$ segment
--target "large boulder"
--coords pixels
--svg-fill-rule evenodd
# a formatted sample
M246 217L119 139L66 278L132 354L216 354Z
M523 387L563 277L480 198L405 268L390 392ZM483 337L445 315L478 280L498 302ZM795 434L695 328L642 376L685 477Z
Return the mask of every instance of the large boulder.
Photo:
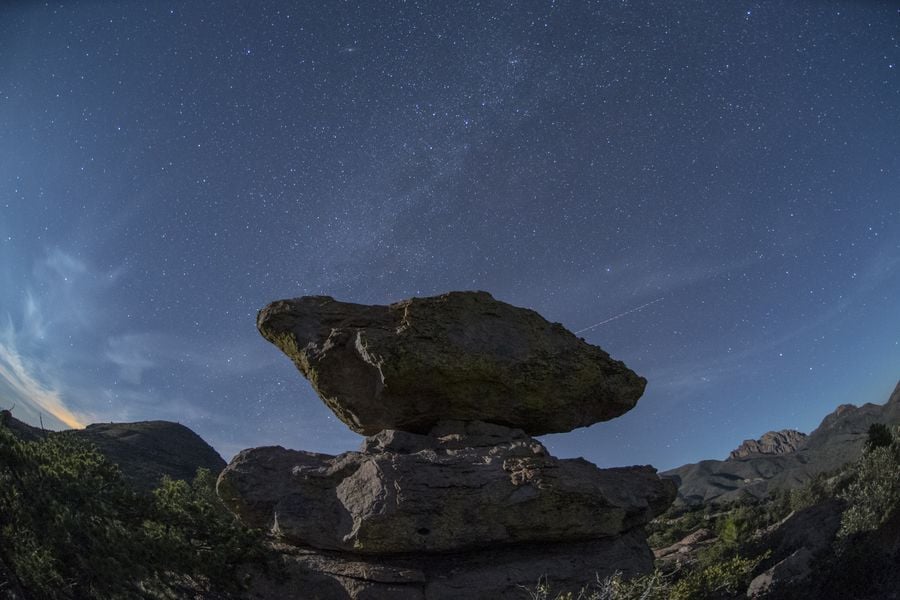
M387 428L425 434L440 420L485 421L522 429L531 436L565 431L617 417L631 409L642 394L647 381L599 348L583 341L557 323L548 322L535 312L498 301L486 292L452 292L441 296L410 299L386 306L370 306L339 302L327 296L314 296L274 302L259 312L257 323L260 333L287 354L334 413L356 432L369 436Z
M675 496L675 485L658 477L652 467L601 469L582 459L561 460L551 457L540 443L520 431L483 423L441 423L429 436L389 430L365 440L362 451L333 456L273 447L243 450L221 474L218 488L221 499L245 524L274 530L286 542L325 549L366 554L455 551L494 545L587 540L620 535L642 525L667 508Z

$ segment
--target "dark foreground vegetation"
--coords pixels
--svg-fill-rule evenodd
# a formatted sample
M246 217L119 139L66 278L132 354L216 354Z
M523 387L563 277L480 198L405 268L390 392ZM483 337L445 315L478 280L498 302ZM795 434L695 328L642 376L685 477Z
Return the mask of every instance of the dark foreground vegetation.
M822 475L793 490L780 490L763 501L734 502L724 506L710 505L689 510L674 508L651 523L649 542L654 549L670 547L690 535L705 532L706 541L686 547L671 560L658 560L655 573L629 581L615 577L602 580L579 595L558 595L540 585L527 593L535 600L689 600L743 598L755 590L757 597L772 600L821 600L836 599L879 600L900 598L900 428L876 424L870 430L865 452L862 457L829 475ZM769 582L762 581L769 572Z
M117 466L107 461L92 444L61 432L36 441L24 441L0 425L0 598L63 599L226 597L241 588L238 566L259 562L263 551L261 534L241 527L221 504L215 493L215 477L201 468L192 482L164 478L151 494L139 493L123 479Z
M0 597L27 600L51 599L190 598L222 599L242 597L243 574L261 571L267 561L264 535L240 526L216 497L214 475L201 468L192 482L163 478L152 494L138 492L91 443L64 433L25 441L0 425ZM897 598L900 590L900 428L873 425L864 456L832 474L820 476L791 491L780 490L765 500L670 511L650 524L650 541L652 548L684 548L676 552L660 552L654 573L636 579L606 578L579 595L558 595L544 585L522 591L522 598L573 600L684 600L746 597L748 587L762 599ZM693 545L683 543L687 535L699 541Z

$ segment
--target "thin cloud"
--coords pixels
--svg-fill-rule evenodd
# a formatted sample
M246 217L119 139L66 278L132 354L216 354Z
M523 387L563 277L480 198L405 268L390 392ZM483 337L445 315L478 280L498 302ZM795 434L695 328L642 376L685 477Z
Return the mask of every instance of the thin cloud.
M151 336L139 334L128 334L110 338L107 342L106 358L119 368L119 375L122 380L138 386L142 380L144 371L155 367L156 363L147 356L147 348L152 345L148 342L152 340Z
M4 340L0 341L0 381L3 385L4 391L11 396L3 400L10 402L11 406L21 403L39 414L48 414L64 425L71 428L83 428L85 424L80 417L76 415L66 407L59 391L40 382L17 351L12 336L7 334Z

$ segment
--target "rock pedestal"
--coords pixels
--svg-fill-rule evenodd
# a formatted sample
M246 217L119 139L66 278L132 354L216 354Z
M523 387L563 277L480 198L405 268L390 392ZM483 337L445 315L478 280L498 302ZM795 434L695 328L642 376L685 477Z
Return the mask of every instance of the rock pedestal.
M219 478L218 493L227 506L247 525L270 530L278 541L281 562L290 575L285 584L257 578L256 596L290 598L410 598L423 599L519 597L543 576L558 590L575 590L613 572L638 573L651 569L653 560L641 526L672 504L675 485L659 479L652 467L601 469L582 459L556 459L531 435L571 429L614 417L634 405L646 382L602 351L534 313L499 302L479 291L410 300L386 307L351 305L322 296L275 302L261 311L258 322L261 333L291 357L329 407L354 430L369 434L358 451L333 456L269 446L239 452Z

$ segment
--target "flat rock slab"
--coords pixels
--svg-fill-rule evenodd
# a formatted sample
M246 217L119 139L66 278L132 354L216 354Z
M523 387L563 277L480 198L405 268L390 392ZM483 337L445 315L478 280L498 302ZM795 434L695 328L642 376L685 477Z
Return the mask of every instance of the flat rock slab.
M283 600L432 600L496 600L529 598L528 590L535 592L540 579L550 585L554 593L572 592L576 596L583 587L590 589L599 580L619 572L626 577L645 573L653 569L653 558L642 530L636 528L620 537L574 543L540 544L482 549L468 553L385 556L362 556L275 544L276 562L268 571L251 573L245 597L260 600L275 598Z
M219 478L218 493L227 506L248 526L271 530L288 543L361 554L436 553L507 544L577 541L616 536L642 525L669 507L675 495L674 483L659 478L652 467L601 469L582 459L561 460L548 455L542 444L521 432L486 424L440 424L432 436L389 430L365 440L363 451L333 456L273 447L246 450L237 455Z
M334 413L354 431L369 436L387 428L424 434L441 420L485 421L520 428L531 435L563 432L620 416L635 406L647 382L598 347L588 344L557 323L548 322L537 313L496 300L487 292L452 292L441 296L409 299L387 306L370 306L340 302L326 296L313 296L274 302L259 312L257 323L260 333L287 354Z

